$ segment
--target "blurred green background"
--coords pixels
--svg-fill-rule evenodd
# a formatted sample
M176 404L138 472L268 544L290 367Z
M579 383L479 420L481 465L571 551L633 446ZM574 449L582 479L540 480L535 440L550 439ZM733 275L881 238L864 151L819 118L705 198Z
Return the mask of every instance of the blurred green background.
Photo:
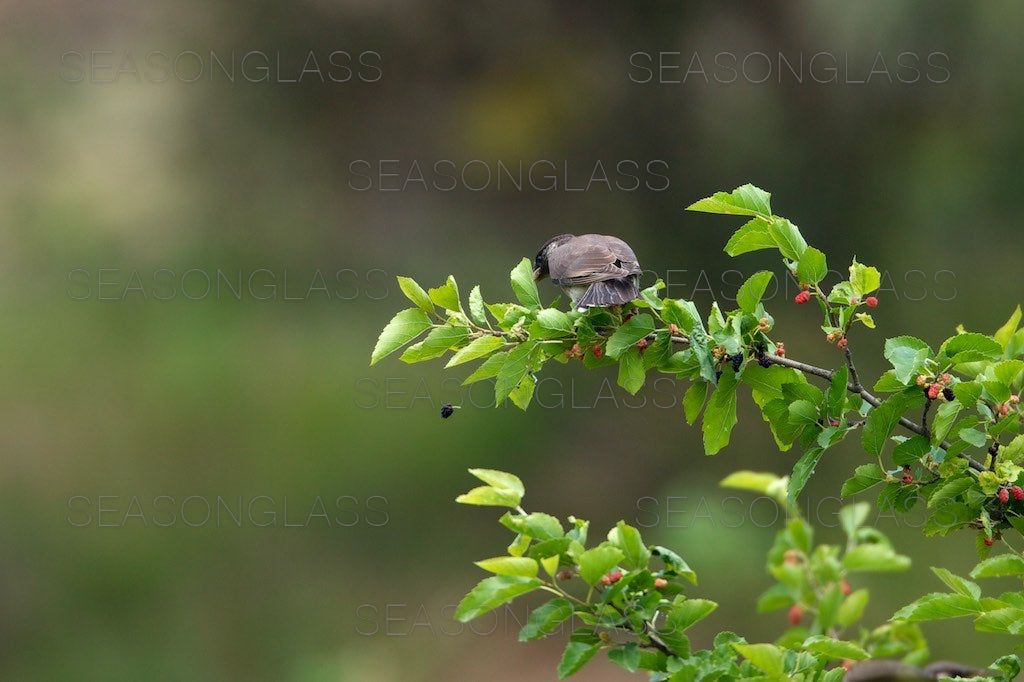
M0 497L0 676L7 680L554 680L561 640L519 646L516 635L529 603L464 626L452 622L452 607L482 574L470 561L501 553L506 541L494 510L458 507L453 497L474 485L468 466L513 470L527 482L526 508L589 518L599 530L623 518L682 554L702 577L694 593L722 603L694 637L697 647L726 627L759 642L781 633L786 613L753 615L755 596L769 584L762 560L779 523L769 504L718 489L717 480L741 467L788 473L797 454L776 452L766 426L744 400L732 445L712 460L702 454L699 431L682 422L681 385L664 378L633 399L614 387L614 370L585 373L577 366L553 368L529 411L488 408L486 385L470 392L438 363L408 367L393 357L370 369L369 353L381 328L405 303L393 278L402 273L434 286L453 273L465 291L479 282L488 301L509 299L508 270L557 232L609 232L630 241L650 275L668 279L672 295L726 304L744 275L779 265L762 252L728 260L721 247L741 221L682 212L694 200L749 181L774 193L774 211L791 218L841 271L853 256L886 272L875 331L853 338L862 374L878 376L883 338L907 332L937 343L958 324L991 333L1021 299L1024 120L1024 12L1017 2L572 3L250 2L0 2L0 309L3 319ZM916 562L911 572L862 581L873 589L867 624L939 585L927 567L939 563L961 573L974 563L972 535L925 541L910 519L877 521ZM769 302L790 356L822 364L836 362L810 316L782 289ZM957 621L925 627L937 655L983 665L1013 645ZM806 491L813 517L834 526L839 484L862 456L853 442L830 452ZM628 674L602 660L578 675L581 680L627 680ZM443 401L464 406L450 421L437 417Z

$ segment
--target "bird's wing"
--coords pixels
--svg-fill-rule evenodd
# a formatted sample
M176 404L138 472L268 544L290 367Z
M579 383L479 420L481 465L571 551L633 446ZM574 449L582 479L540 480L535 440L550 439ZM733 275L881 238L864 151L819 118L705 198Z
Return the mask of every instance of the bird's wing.
M580 285L637 275L642 271L631 248L623 241L615 237L599 235L583 235L560 247L549 257L549 265L552 282L561 285Z

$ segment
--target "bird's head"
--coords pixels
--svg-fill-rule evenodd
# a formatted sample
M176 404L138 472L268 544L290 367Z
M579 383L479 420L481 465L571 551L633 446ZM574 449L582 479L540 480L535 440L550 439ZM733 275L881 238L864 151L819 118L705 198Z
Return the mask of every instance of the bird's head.
M533 277L535 281L540 279L549 274L549 267L548 258L551 249L576 237L571 234L562 234L549 239L541 248L534 259L533 268Z

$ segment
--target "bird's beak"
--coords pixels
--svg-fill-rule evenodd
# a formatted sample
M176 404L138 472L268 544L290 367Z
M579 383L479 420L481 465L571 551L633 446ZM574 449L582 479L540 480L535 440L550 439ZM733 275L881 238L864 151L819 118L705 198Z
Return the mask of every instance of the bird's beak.
M534 281L538 281L542 276L541 269L537 268L533 270L533 279Z

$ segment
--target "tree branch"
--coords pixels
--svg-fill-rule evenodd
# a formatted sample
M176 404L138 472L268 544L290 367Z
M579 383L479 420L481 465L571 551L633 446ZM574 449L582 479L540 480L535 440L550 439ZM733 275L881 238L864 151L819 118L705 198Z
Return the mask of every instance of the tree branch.
M834 371L776 355L762 354L758 358L767 363L795 369L803 373L831 381L834 375ZM850 370L851 379L847 385L847 391L859 395L863 400L876 408L883 402L861 385L852 363L852 356L846 347L847 365ZM905 417L900 417L899 424L913 433L930 438L931 434L926 424L918 424ZM961 452L958 456L967 460L970 468L980 472L989 470L986 465ZM671 341L689 346L690 341L687 337L680 335L672 335ZM948 450L951 445L948 441L943 441L940 445L941 449Z

